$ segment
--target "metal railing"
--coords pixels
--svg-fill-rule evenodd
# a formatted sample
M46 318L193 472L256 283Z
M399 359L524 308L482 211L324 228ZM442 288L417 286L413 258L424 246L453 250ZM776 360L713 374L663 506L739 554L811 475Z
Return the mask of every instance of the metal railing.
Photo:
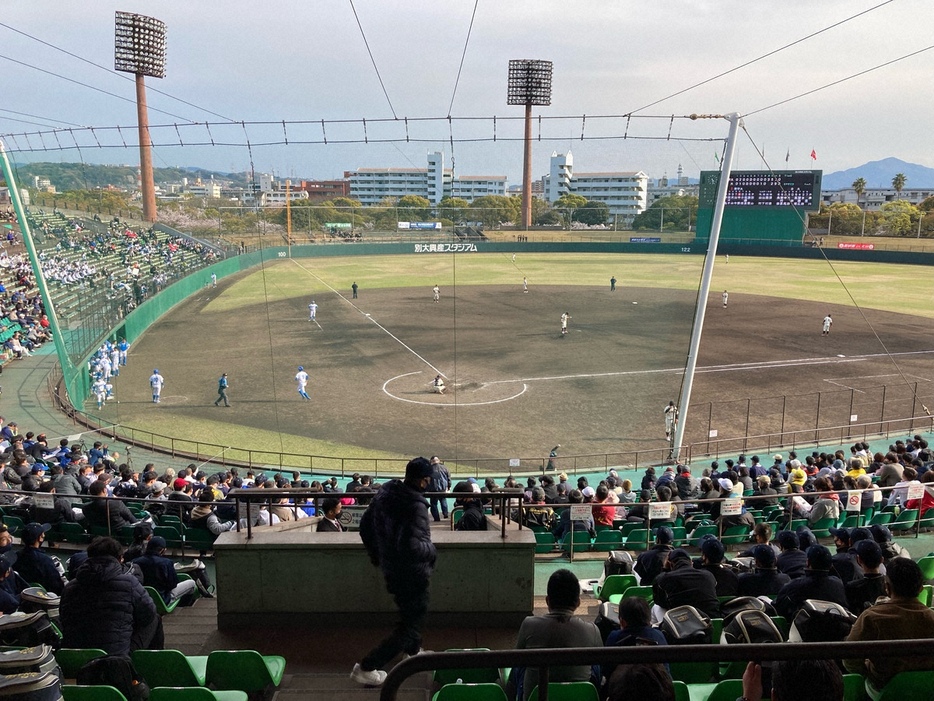
M917 655L918 651L927 649L930 640L916 640L765 644L640 646L592 648L552 648L513 650L444 652L419 654L403 660L390 671L380 690L380 701L394 701L401 686L410 677L421 672L444 669L498 668L511 667L539 668L539 699L547 701L550 667L687 662L719 662L778 661L802 659L875 659Z

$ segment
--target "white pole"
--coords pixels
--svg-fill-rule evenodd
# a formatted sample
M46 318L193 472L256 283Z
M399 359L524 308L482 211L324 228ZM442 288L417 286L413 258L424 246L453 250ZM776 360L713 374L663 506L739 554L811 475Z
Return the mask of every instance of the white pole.
M738 113L732 113L725 116L730 122L730 127L725 154L722 160L720 179L711 226L708 248L706 256L690 344L687 366L679 406L679 417L675 430L671 458L678 461L686 424L698 354L717 249L734 153L737 133L742 121Z

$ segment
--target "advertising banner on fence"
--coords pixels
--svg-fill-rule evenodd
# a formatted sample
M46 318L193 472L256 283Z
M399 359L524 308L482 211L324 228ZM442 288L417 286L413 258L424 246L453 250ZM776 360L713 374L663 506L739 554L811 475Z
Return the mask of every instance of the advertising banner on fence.
M403 229L410 230L416 229L417 230L438 230L442 228L441 222L405 222L399 221L397 224L397 228L401 230Z
M861 243L841 242L837 244L838 249L853 250L874 250L874 244L870 243Z
M630 243L661 243L661 237L630 237Z

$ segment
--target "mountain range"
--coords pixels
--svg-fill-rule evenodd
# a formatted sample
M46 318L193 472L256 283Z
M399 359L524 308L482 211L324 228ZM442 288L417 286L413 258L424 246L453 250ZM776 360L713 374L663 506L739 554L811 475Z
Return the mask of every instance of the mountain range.
M856 167L832 173L825 173L822 180L822 190L837 190L850 188L855 180L861 177L865 179L868 188L891 188L893 177L900 172L906 176L905 190L934 188L934 168L906 162L897 158L892 157L876 161L872 161Z

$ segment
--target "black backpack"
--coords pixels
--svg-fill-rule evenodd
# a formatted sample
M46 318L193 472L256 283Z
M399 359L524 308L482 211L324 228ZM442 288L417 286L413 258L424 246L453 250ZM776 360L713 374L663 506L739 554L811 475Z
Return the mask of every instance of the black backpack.
M841 605L832 602L808 599L796 615L793 621L789 635L789 642L837 642L845 640L857 618L854 614Z
M705 644L711 642L712 630L711 618L689 605L684 605L668 609L659 627L669 644L673 645L684 644Z
M625 551L610 551L604 563L604 579L612 575L627 574L632 574L634 564L631 554Z
M130 658L125 656L107 655L90 660L84 664L78 672L76 679L78 685L86 686L91 685L107 685L112 686L119 690L128 701L147 701L150 694L149 687L136 670Z
M730 619L741 612L751 610L764 612L768 616L772 616L776 615L774 608L771 604L758 597L743 596L734 598L721 604L721 614L725 624L729 623Z
M782 635L776 625L766 613L760 610L747 609L736 612L730 621L724 625L721 635L720 644L762 643L779 643L783 641Z

